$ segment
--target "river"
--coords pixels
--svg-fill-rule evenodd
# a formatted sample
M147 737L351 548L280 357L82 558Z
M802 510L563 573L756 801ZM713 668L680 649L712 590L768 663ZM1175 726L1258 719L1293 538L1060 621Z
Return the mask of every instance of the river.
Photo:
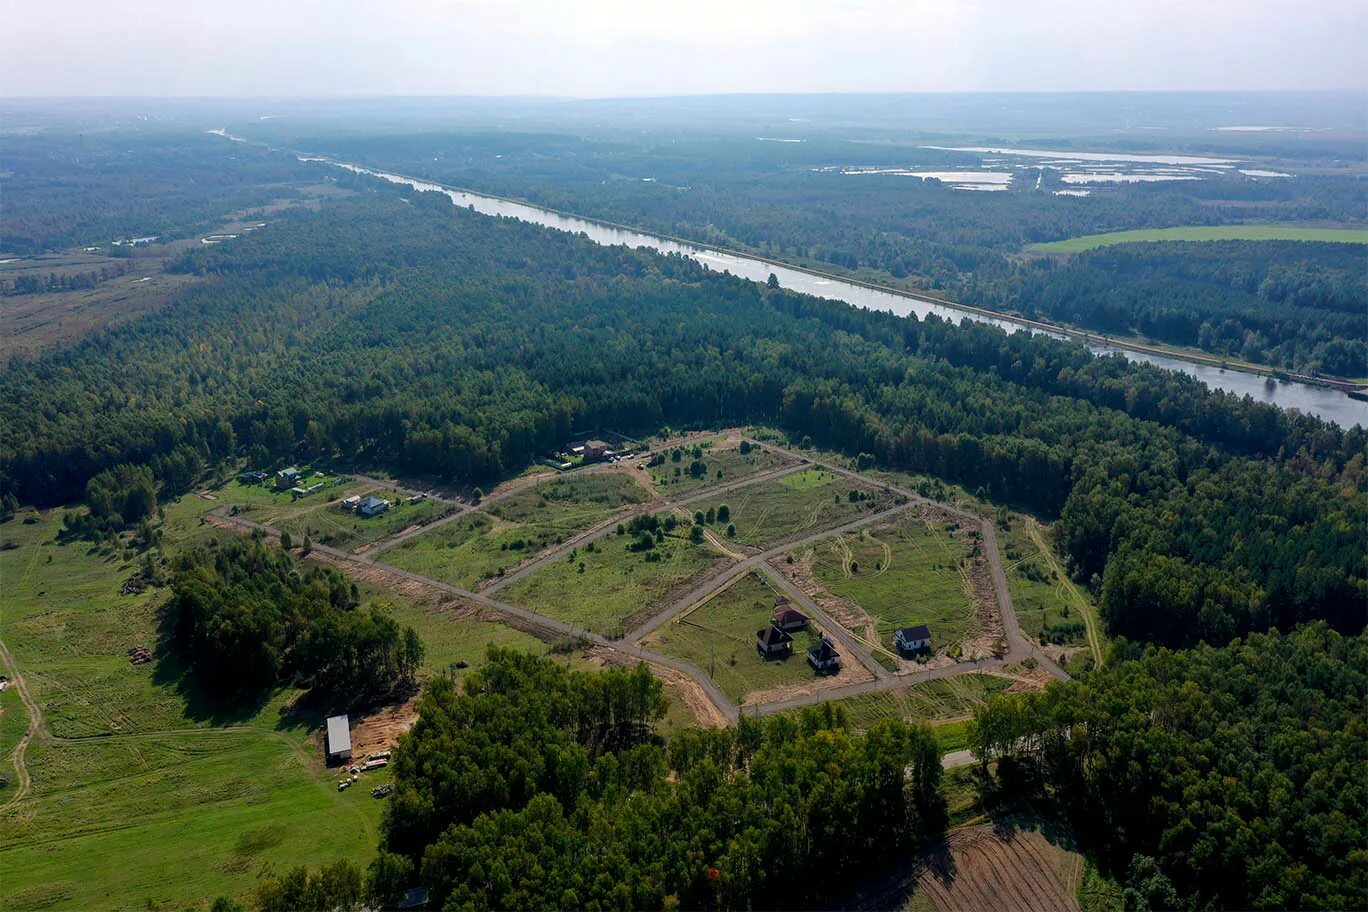
M784 288L871 309L903 315L916 314L920 319L932 314L957 322L964 318L1010 330L1040 331L1008 319L993 318L903 293L882 290L733 253L723 252L496 197L444 187L427 181L322 158L301 155L301 161L315 161L424 191L443 192L456 204L487 215L509 217L563 231L582 234L598 244L640 247L687 256L712 269L763 283L773 273ZM1344 427L1368 424L1368 402L1356 401L1340 390L1294 381L1270 381L1261 375L1090 342L1084 344L1096 355L1118 353L1131 360L1148 363L1192 376L1210 387L1316 416Z

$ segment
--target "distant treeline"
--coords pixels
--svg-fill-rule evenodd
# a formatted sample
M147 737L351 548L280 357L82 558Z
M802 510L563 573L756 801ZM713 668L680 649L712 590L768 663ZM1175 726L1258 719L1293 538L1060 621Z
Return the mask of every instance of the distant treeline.
M83 496L88 479L119 464L151 466L160 482L173 487L190 451L207 463L242 455L256 463L334 458L481 484L519 470L583 426L653 430L665 424L765 421L822 444L944 478L1058 519L1060 541L1074 571L1099 588L1108 622L1119 632L1177 645L1323 617L1342 630L1362 629L1366 581L1365 434L1212 391L1196 381L1118 358L1094 358L1077 345L1022 333L872 313L708 272L687 259L592 245L572 236L455 209L440 195L416 195L406 204L390 189L290 216L234 244L193 250L177 266L207 277L173 306L34 362L14 365L0 381L3 487L26 502L68 502Z
M1353 244L1260 241L1224 241L1220 242L1128 244L1085 252L1061 262L1046 258L1027 262L1007 280L970 282L964 302L1002 309L1118 334L1139 333L1161 341L1284 368L1350 377L1368 377L1368 252Z

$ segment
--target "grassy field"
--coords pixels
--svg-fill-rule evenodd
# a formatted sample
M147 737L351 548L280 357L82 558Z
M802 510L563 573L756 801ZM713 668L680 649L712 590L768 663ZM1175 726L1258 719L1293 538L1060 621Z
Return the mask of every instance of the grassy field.
M704 512L726 505L736 530L734 540L737 544L763 549L783 540L839 525L870 511L887 505L887 499L876 490L821 469L813 468L775 479L771 479L691 505L692 512ZM711 529L722 537L728 524L719 519ZM852 491L864 499L850 500Z
M451 513L453 508L450 504L428 498L412 505L405 496L379 491L376 495L391 502L391 509L382 515L371 517L361 516L353 510L343 510L336 501L317 505L305 511L297 513L279 523L278 527L291 534L295 542L300 542L306 534L315 542L346 550L361 550L363 545L369 545L414 526L424 525Z
M750 693L788 684L799 684L812 680L814 673L806 659L806 650L817 643L819 634L812 630L796 632L793 653L785 660L765 661L756 650L756 632L770 625L776 591L757 574L749 573L686 616L657 630L645 644L665 654L691 662L708 673L728 697L742 704Z
M151 665L130 666L125 651L132 645L158 646L157 608L166 595L164 589L120 596L120 586L138 570L138 558L83 543L56 544L60 510L28 525L18 518L0 527L0 579L4 580L0 630L44 715L44 730L27 751L33 789L23 801L0 810L0 907L13 912L42 909L204 909L217 894L241 894L266 870L349 857L364 867L376 849L382 802L371 799L368 787L337 793L334 775L323 768L316 715L289 711L298 691L282 690L261 706L237 709L203 703L182 681L179 665L166 653ZM478 668L489 642L544 654L548 644L510 628L363 585L363 599L384 605L399 622L418 628L427 649L423 677L446 671L459 660ZM191 495L166 505L165 539L168 552L227 533L199 523L201 515L220 504ZM16 690L0 692L0 734L7 754L27 724Z
M944 524L926 522L912 514L828 539L804 551L799 557L809 563L815 580L833 595L854 601L874 621L875 631L865 629L854 631L892 650L894 632L901 627L924 623L931 627L934 650L961 642L978 631L966 568L962 565L969 553L959 536L952 535Z
M742 455L737 447L728 443L721 437L689 447L677 447L663 452L664 463L646 467L659 492L672 497L696 492L745 477L782 464L787 460L766 447L757 447ZM701 464L699 471L690 471L695 461ZM673 460L676 452L680 454L679 461Z
M1049 546L1042 533L1032 534L1032 518L1013 513L1009 514L1007 530L999 527L997 535L1007 573L1008 583L1020 626L1026 635L1046 643L1066 645L1084 645L1088 641L1084 614L1094 610L1079 587L1070 584L1059 571L1057 558L1045 549Z
M1191 226L1158 229L1139 229L1076 237L1052 242L1028 245L1027 250L1037 253L1076 253L1110 245L1139 242L1180 241L1195 242L1230 240L1282 240L1368 244L1368 229L1326 228L1270 224Z
M673 589L727 560L706 544L692 544L684 535L668 535L649 552L632 552L628 546L635 540L630 536L609 535L574 552L501 590L499 596L506 601L608 636L618 635L648 617L651 610Z
M385 553L385 560L403 568L469 589L530 557L611 516L630 505L646 501L650 494L624 473L597 473L558 477L489 505L486 509L461 518L413 538Z

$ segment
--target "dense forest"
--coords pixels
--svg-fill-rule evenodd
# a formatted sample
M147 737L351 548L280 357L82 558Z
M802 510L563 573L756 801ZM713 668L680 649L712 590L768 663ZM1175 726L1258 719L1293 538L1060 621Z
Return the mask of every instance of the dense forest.
M1128 244L1081 253L1061 262L1046 257L1028 261L1003 282L979 281L959 297L963 302L1121 334L1139 333L1157 340L1278 367L1356 378L1368 375L1368 256L1359 244L1227 241L1199 243Z
M1365 375L1363 257L1360 247L1274 243L1168 245L1163 253L1119 251L1081 257L1055 271L1051 260L1018 266L1015 254L1027 244L1113 230L1253 221L1364 222L1368 193L1351 179L1304 175L1294 182L1253 182L1232 173L1203 181L1113 186L1086 199L1053 196L1061 178L1049 169L1015 180L1007 192L966 193L946 184L891 174L847 174L843 168L961 170L979 167L978 157L912 144L816 140L793 144L756 143L753 137L583 138L552 134L448 133L376 137L300 136L294 141L341 158L792 262L931 290L983 307L1040 316L1110 333L1144 333L1160 340L1282 367L1356 377Z
M1135 660L1117 662L1084 678L1034 693L998 698L977 714L974 747L985 763L995 759L1001 787L1015 795L1039 791L1065 810L1084 839L1127 883L1128 907L1146 909L1353 909L1368 905L1368 822L1363 814L1368 798L1363 772L1368 731L1368 645L1362 637L1341 637L1322 625L1310 625L1291 635L1256 635L1228 647L1176 652L1151 648Z
M1322 617L1344 632L1362 629L1365 591L1365 434L1211 391L1195 381L1116 358L1095 358L1074 344L985 327L870 313L709 272L684 259L591 244L568 235L458 210L436 193L404 201L389 189L291 216L233 244L193 250L177 266L209 279L163 311L32 363L15 365L0 382L5 490L29 503L80 499L90 478L119 464L148 465L170 486L194 452L208 464L236 454L255 462L332 459L480 483L523 468L581 426L632 430L726 421L773 423L824 445L872 454L888 465L937 475L1059 519L1060 541L1074 571L1101 591L1104 612L1118 633L1178 645Z
M809 710L799 719L744 720L735 730L686 730L666 746L653 736L651 725L664 711L660 685L646 668L572 673L553 661L491 649L488 664L457 687L443 678L434 682L421 701L420 720L394 759L395 791L384 818L384 853L372 869L410 869L434 894L435 906L456 909L526 908L650 909L661 908L792 908L817 906L851 884L852 877L939 833L945 820L938 746L929 731L889 720L861 736L848 731L838 710Z
M292 185L310 172L292 158L212 136L187 134L182 128L144 131L98 130L75 135L48 131L35 136L7 135L0 139L0 155L7 171L0 178L6 213L0 223L0 253L26 255L84 245L106 246L118 239L158 236L166 238L215 227L236 210L262 206L275 199L298 194ZM9 293L40 290L22 282ZM62 287L60 279L45 282L43 291Z
M313 696L343 706L392 696L412 688L423 656L422 642L413 628L402 628L378 609L360 607L356 586L328 567L298 565L287 551L267 547L259 540L229 539L177 555L171 577L172 600L168 611L174 640L202 688L218 698L252 698L283 684L297 683L312 690Z

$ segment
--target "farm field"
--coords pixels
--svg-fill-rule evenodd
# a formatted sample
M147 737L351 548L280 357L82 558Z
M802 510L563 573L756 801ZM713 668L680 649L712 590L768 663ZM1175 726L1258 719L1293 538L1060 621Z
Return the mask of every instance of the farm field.
M707 543L695 544L678 534L670 534L646 553L629 550L636 538L609 534L572 552L564 559L548 564L500 591L502 600L607 636L617 636L649 616L671 591L686 584L698 576L726 563L728 559L714 551Z
M913 513L816 543L796 554L794 559L824 591L835 597L834 618L862 637L893 650L893 632L902 627L923 623L931 627L933 651L951 647L979 633L967 568L968 548L964 540L967 530L949 531L956 524L925 519Z
M767 447L747 445L748 453L742 454L738 446L739 441L729 441L724 438L715 438L690 446L681 446L662 451L658 454L664 461L657 465L647 464L646 470L652 478L658 491L664 496L673 497L696 492L745 477L788 462L788 460Z
M643 644L664 654L687 661L704 670L731 699L742 705L750 694L786 685L797 685L813 681L815 674L806 659L806 650L819 641L819 633L814 629L794 632L793 653L785 660L766 661L756 652L756 632L770 625L776 591L756 573L749 573L696 609L655 631Z
M1250 225L1188 226L1158 229L1138 229L1083 236L1056 241L1029 245L1026 250L1037 253L1077 253L1101 247L1127 243L1173 241L1198 242L1228 240L1281 240L1368 244L1368 229L1330 228L1267 224Z
M735 525L736 534L727 541L759 550L796 536L816 532L839 525L870 511L888 506L888 499L876 489L819 468L813 468L778 478L770 479L689 506L691 511L705 513L712 509L718 518L710 529L722 538L729 523ZM727 506L728 520L721 519L721 506Z
M546 549L614 515L627 506L645 502L649 496L645 489L624 473L611 472L556 477L417 536L384 553L386 562L465 588L472 588Z

